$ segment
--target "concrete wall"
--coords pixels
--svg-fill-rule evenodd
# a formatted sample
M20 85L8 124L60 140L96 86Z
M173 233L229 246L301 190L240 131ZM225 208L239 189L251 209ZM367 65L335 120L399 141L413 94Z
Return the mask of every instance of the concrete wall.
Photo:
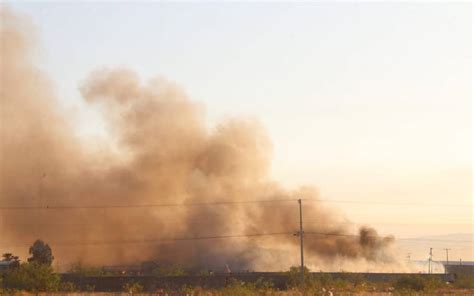
M286 289L289 279L288 275L281 273L256 273L226 274L217 274L210 276L169 276L165 277L147 276L106 276L96 277L90 276L86 277L82 277L69 274L61 274L62 281L71 282L81 289L86 289L87 286L93 286L95 291L107 292L116 291L122 291L125 284L135 282L139 283L144 287L146 291L153 291L159 289L188 287L197 286L205 288L221 288L236 280L244 282L255 282L260 279L272 282L275 288L282 289ZM376 282L384 282L393 281L402 276L406 276L408 274L384 273L313 273L311 274L328 276L335 279L337 278L352 281L362 280ZM451 275L439 274L415 274L420 276L427 277L438 278L444 281L450 281L453 279Z

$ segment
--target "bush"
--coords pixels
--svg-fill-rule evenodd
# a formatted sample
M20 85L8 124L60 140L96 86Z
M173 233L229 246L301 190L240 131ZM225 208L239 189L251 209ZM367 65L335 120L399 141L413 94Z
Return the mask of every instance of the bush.
M273 290L274 288L274 284L271 280L267 280L263 278L258 278L256 282L255 281L255 286L258 290L262 291Z
M130 293L130 294L139 293L143 292L144 288L140 283L136 282L131 282L124 284L122 288L123 290L124 291Z
M272 295L275 291L273 287L273 282L260 278L253 282L252 283L248 282L240 281L236 279L230 279L225 287L220 289L206 289L198 286L194 287L185 285L181 287L179 295L196 296L206 295L205 296L213 295L218 296L233 296L268 295ZM176 294L171 293L172 296Z
M303 294L314 295L336 293L334 292L341 293L341 292L348 293L355 293L365 291L374 291L382 287L382 285L369 282L365 279L363 275L355 273L342 273L335 276L325 273L311 273L306 267L304 271L304 286L301 285L301 278L300 267L292 267L289 272L285 273L288 275L288 282L287 287L302 292Z
M474 276L472 275L458 275L454 282L453 281L453 286L457 288L464 289L474 289Z
M395 281L394 286L395 289L403 291L418 291L416 292L423 291L427 292L430 291L435 291L443 286L443 282L439 278L431 277L422 277L418 275L408 275L399 278Z
M301 286L301 270L299 266L292 266L288 272L287 271L288 279L288 283L289 287L296 287ZM309 281L310 277L310 271L305 265L304 268L304 280L306 285Z
M86 285L84 290L87 292L94 292L95 290L95 286L93 285L88 284Z
M425 287L423 280L420 277L416 276L403 276L396 280L394 284L394 287L399 290L407 290L422 291Z
M74 292L78 290L74 283L70 282L64 282L60 284L59 290L62 292Z
M59 275L55 274L50 266L34 262L21 264L19 268L8 271L4 276L4 282L3 284L6 289L23 290L34 292L43 292L58 291L60 284L60 279Z
M237 280L232 280L229 285L228 284L225 288L221 289L222 295L237 296L250 296L257 295L258 293L258 289L255 284L242 282Z
M214 275L212 271L206 270L200 270L198 274L200 276L212 276Z
M73 264L72 263L69 273L79 276L100 276L111 275L114 274L110 272L106 272L100 268L95 267L82 264L81 262L78 262Z
M181 267L176 265L173 265L169 266L164 266L153 269L152 274L156 276L182 276L186 275L186 271Z

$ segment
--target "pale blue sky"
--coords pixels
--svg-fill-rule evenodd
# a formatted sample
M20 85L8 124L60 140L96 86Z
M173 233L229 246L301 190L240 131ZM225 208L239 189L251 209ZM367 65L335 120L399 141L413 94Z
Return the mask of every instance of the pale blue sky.
M77 85L90 71L100 67L126 66L138 72L145 81L159 73L183 87L191 98L205 105L210 126L228 116L253 116L259 118L267 128L274 145L273 177L287 185L312 184L319 187L324 199L377 200L429 203L472 204L472 186L471 29L471 4L432 3L308 3L302 4L264 3L11 3L11 7L28 15L38 28L42 49L39 64L51 76L58 95L66 108L82 108ZM420 215L420 208L371 206L370 211L355 204L343 210L356 221L386 223L404 222L416 224L418 228L394 228L400 233L417 235L414 231L436 233L472 231L472 207L458 208L429 207ZM96 122L88 112L80 127L83 133L96 133ZM434 229L426 223L449 225Z

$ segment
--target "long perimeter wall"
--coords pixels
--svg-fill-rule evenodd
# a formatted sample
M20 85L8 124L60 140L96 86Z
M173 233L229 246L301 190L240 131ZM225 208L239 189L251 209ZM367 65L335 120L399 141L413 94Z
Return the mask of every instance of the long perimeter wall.
M143 286L146 291L152 291L158 289L174 288L198 286L205 288L221 288L236 280L244 282L254 282L261 280L272 282L275 288L282 289L286 289L289 281L289 276L284 273L256 272L251 273L217 274L206 276L167 276L163 277L151 276L80 276L70 274L62 274L61 278L63 282L71 282L81 289L90 289L93 287L95 291L103 292L122 291L124 286L128 283L138 283ZM337 273L317 272L312 275L328 276L334 279L345 279L351 281L358 281L362 280L374 282L386 282L395 280L402 276L412 275L435 278L445 281L451 281L455 278L449 274L417 274L395 273Z

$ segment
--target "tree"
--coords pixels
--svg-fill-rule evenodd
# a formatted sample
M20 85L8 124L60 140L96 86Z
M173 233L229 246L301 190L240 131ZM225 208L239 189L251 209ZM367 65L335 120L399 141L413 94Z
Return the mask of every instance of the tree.
M3 259L2 261L10 262L10 266L11 268L15 268L20 266L20 261L18 256L15 256L11 253L5 253L2 255Z
M29 259L28 257L28 262L36 262L44 265L51 266L52 262L54 258L52 255L52 251L48 244L46 244L41 240L37 239L34 243L30 248L29 250L29 254L32 255Z
M3 261L11 261L13 258L14 257L12 253L5 253L1 256L3 257Z

